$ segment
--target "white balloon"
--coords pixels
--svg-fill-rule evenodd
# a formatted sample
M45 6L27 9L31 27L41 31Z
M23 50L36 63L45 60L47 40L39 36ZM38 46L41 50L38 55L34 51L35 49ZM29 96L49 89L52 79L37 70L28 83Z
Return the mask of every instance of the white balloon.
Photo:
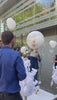
M27 37L27 43L30 48L35 49L39 48L43 43L44 41L44 37L42 33L38 31L34 31L30 33L29 34Z
M24 45L21 49L21 53L25 53L27 49L28 50L29 49L25 46Z
M50 42L49 40L49 45L53 48L55 48L57 44L57 42L52 40Z
M14 30L16 26L16 22L11 18L8 18L6 21L8 29L11 31L13 31Z

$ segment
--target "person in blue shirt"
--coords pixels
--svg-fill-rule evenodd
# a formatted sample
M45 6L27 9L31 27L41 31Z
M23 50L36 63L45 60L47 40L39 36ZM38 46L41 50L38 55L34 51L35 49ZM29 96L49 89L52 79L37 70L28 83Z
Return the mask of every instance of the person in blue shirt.
M21 57L20 53L12 49L11 49L14 44L14 36L12 32L10 31L7 31L3 32L1 37L3 45L1 49L0 50L0 100L22 100L22 98L20 94L21 86L20 88L19 81L20 81L24 80L26 77L26 73L24 65Z

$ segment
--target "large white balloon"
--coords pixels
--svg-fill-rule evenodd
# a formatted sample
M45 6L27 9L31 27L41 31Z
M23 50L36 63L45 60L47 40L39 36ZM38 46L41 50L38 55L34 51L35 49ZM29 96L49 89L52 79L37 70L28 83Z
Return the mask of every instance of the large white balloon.
M49 45L53 48L55 48L57 44L57 42L52 40L50 42L49 40Z
M16 26L16 22L11 18L8 18L6 21L8 29L11 31L13 31L14 30Z
M30 48L35 49L39 48L43 43L44 41L44 37L42 33L38 31L34 31L30 33L29 33L27 37L27 43Z

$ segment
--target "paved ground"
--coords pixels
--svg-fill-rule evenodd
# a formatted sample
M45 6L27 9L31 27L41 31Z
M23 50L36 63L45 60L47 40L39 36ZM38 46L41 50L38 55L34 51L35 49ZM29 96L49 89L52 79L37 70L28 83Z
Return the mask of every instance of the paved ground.
M57 98L57 95L54 95L41 89L40 89L38 93L36 94L38 95L33 94L26 99L28 100L54 100L52 99Z

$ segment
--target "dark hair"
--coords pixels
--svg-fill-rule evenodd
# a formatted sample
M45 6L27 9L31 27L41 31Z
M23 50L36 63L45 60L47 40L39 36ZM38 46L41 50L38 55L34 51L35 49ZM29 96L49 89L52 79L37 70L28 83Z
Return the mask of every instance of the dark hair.
M4 45L5 45L9 44L14 37L13 33L10 31L4 31L1 36L2 41Z
M21 49L19 48L21 47L17 46L13 48L15 49L13 50L19 51Z

